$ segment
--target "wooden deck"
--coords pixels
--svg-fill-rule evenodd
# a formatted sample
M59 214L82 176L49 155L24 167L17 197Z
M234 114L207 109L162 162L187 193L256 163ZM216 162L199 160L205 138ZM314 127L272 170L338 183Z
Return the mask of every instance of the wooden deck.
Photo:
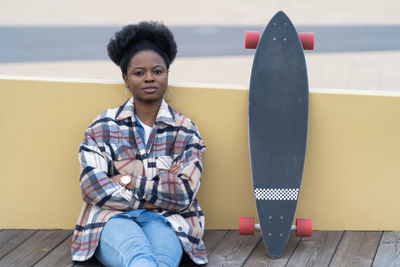
M299 238L292 235L284 254L281 258L274 260L268 257L259 232L254 236L240 236L237 231L211 231L206 231L204 238L209 254L209 266L332 266L400 266L400 232L327 231L314 231L312 238ZM103 266L94 260L84 263L75 263L71 261L70 246L72 230L0 230L0 266ZM180 266L195 266L185 256Z

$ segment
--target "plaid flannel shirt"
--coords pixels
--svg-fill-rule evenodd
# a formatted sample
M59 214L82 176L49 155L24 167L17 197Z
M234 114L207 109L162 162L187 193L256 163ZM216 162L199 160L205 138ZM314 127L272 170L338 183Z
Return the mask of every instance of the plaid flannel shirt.
M85 131L85 137L80 147L79 158L81 167L80 184L81 191L84 202L73 234L71 248L73 261L84 261L92 257L98 245L102 229L106 223L112 216L132 210L143 208L146 201L151 203L160 208L152 211L164 215L170 223L185 251L196 264L207 264L207 254L202 238L204 231L204 216L199 204L195 197L200 185L205 145L196 126L187 117L171 108L168 104L163 101L158 113L156 121L146 146L140 136L134 114L133 97L118 108L109 109L101 113ZM118 174L124 174L134 176L133 190L129 190L108 178ZM177 174L168 171L174 161L179 161L183 164Z

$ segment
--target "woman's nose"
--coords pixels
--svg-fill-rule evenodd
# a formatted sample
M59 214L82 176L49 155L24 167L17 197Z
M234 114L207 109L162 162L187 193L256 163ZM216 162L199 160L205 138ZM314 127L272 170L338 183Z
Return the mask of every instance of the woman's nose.
M154 80L152 72L147 72L145 75L145 82L154 82Z

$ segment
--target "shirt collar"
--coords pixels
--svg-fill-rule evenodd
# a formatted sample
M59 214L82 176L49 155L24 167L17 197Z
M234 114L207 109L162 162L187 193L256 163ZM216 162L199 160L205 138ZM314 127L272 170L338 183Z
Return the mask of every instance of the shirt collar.
M175 118L173 110L165 101L163 98L163 100L157 115L156 122L160 123L160 122L173 126L175 126ZM131 118L132 121L136 121L134 114L134 106L133 97L132 97L122 105L119 108L116 115L116 120L123 120L129 118Z
M129 118L131 118L133 122L134 120L134 112L133 97L132 97L126 101L126 102L119 107L116 116L116 120L123 120Z

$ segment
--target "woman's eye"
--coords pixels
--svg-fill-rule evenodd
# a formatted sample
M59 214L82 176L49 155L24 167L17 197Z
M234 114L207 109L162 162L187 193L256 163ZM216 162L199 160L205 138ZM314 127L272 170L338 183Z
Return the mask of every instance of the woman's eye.
M142 76L144 73L142 71L139 71L134 73L136 76Z
M157 74L161 74L164 72L161 70L156 70L152 73Z

